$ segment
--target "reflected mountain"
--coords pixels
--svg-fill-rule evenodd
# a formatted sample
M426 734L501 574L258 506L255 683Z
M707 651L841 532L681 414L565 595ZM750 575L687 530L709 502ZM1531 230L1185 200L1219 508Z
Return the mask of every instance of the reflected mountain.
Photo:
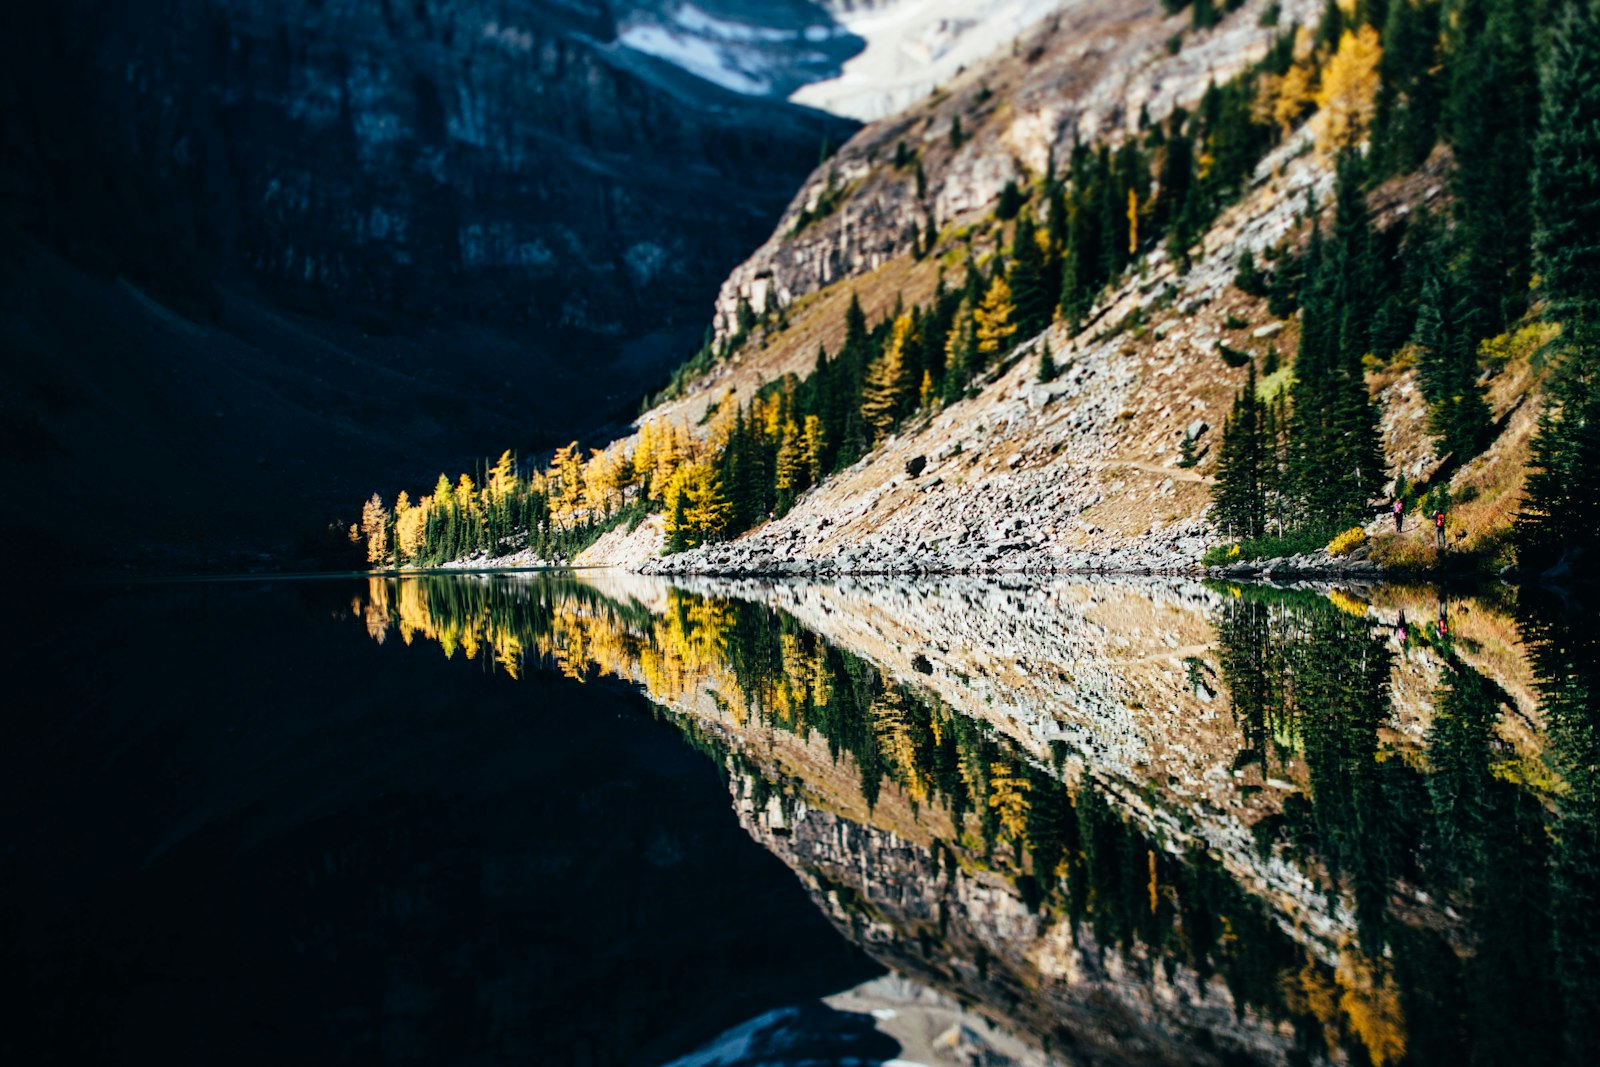
M1157 581L1098 581L782 584L707 581L678 585L600 573L374 578L352 607L375 641L428 642L509 676L552 669L585 684L616 678L640 687L686 739L722 767L744 830L792 869L833 924L884 966L1024 1043L1032 1060L1107 1063L1592 1063L1599 963L1595 647L1566 606L1478 598L1449 601L1428 589L1269 589Z

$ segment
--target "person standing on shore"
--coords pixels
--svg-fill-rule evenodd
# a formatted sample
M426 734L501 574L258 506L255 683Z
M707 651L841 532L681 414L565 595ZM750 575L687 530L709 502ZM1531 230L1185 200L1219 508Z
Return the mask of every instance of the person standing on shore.
M1396 495L1392 508L1395 524L1395 528L1397 533L1401 532L1402 526L1404 507L1403 499Z
M1434 517L1436 532L1436 540L1437 548L1442 551L1446 548L1445 525L1445 513L1442 507L1436 510Z

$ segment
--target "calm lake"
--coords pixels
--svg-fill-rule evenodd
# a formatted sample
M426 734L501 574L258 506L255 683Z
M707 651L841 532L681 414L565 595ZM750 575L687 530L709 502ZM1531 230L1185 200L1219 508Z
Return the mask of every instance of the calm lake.
M1168 580L667 581L599 571L22 588L0 759L0 951L9 979L0 1060L19 1063L1088 1064L1587 1064L1600 1062L1600 647L1585 606L1509 587L1450 597L1426 586L1282 589Z

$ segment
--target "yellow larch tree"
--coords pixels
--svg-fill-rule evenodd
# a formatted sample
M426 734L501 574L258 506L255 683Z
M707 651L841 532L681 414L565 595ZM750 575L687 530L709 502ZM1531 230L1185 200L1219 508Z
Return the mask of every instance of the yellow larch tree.
M1380 82L1379 66L1382 50L1377 31L1365 25L1355 32L1347 30L1342 34L1338 49L1329 63L1315 96L1319 112L1316 130L1318 149L1326 153L1336 153L1356 146L1365 138L1376 109L1376 97Z
M621 482L620 458L617 453L594 448L582 470L585 499L591 509L611 513L620 502Z
M1271 104L1271 115L1278 126L1281 135L1286 137L1292 132L1313 101L1313 76L1309 66L1295 63L1282 78L1275 81L1276 95Z
M683 464L676 469L668 480L664 494L666 532L669 545L691 548L718 538L726 531L732 512L731 504L727 498L716 465L706 459Z
M485 495L487 501L497 505L504 502L511 492L516 482L515 466L511 452L507 449L488 471L486 476Z
M1006 764L997 761L990 764L990 806L997 816L1003 834L1011 841L1021 846L1025 844L1027 819L1030 805L1029 798L1030 784L1026 778L1008 768Z
M1018 329L1014 321L1015 310L1010 289L1003 274L996 277L973 314L976 325L978 351L987 357L1005 351Z
M805 416L803 430L803 449L809 484L817 484L821 481L823 453L825 445L821 420L818 415L810 414Z
M383 563L388 555L388 514L382 503L380 496L375 492L363 507L360 528L361 533L366 542L367 563L375 565Z
M395 534L397 557L397 564L415 563L423 546L428 512L429 499L425 497L414 506L406 492L402 491L397 499L395 510Z
M570 522L584 505L584 491L581 452L576 441L555 451L550 468L550 500L552 513L557 517Z
M893 427L906 386L904 357L905 349L911 338L915 322L908 312L896 318L891 339L882 354L868 369L863 387L861 414L863 422L872 427L874 443L888 433Z
M775 486L781 493L795 494L807 487L807 467L801 430L792 417L786 419L783 425L776 463Z

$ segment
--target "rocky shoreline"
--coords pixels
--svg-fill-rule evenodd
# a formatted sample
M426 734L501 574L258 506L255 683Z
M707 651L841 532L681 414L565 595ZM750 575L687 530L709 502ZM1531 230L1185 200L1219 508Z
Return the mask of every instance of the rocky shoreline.
M869 549L849 550L836 557L782 559L757 547L732 545L658 558L628 568L636 573L670 577L703 576L767 578L787 577L1048 575L1161 576L1261 580L1338 580L1375 581L1398 576L1372 560L1333 557L1324 552L1271 559L1246 561L1208 569L1191 557L1163 556L1136 549L1051 555L1023 551L1010 553L1002 546L981 554L938 554L925 558L893 558Z
M1054 554L1007 542L937 552L887 551L880 545L851 546L832 556L779 555L766 543L738 541L640 560L594 560L582 554L575 560L544 559L527 550L496 557L478 555L442 563L437 570L484 571L609 566L644 575L667 577L812 578L940 576L1065 575L1202 577L1259 581L1343 580L1372 582L1404 576L1358 553L1336 558L1325 551L1205 567L1186 538L1169 542L1133 543L1103 551Z

